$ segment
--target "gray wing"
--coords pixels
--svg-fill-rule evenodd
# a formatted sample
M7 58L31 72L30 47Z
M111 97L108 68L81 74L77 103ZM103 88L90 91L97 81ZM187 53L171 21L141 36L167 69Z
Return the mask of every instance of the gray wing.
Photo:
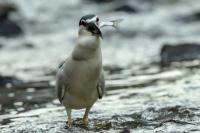
M97 89L99 98L100 100L103 96L105 92L105 80L103 70L102 71L100 77L99 82L97 86Z
M56 86L57 96L61 104L63 101L63 100L65 93L67 90L69 86L68 83L69 85L68 81L69 83L69 76L68 78L69 72L70 71L66 71L66 69L64 71L65 66L66 67L66 63L68 62L66 62L61 65L59 69L56 76Z
M62 70L63 72L62 68L63 69L62 67L60 68L59 69L56 76L56 86L57 96L60 102L61 104L62 102L64 97L65 91L65 87L63 81L63 77Z

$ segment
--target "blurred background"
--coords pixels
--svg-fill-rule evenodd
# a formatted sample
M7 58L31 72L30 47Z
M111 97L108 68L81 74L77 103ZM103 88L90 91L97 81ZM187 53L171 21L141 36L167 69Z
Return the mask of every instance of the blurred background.
M103 60L103 64L106 76L107 90L106 96L101 100L96 103L91 112L91 121L90 125L87 129L77 126L74 130L74 132L100 131L113 132L124 130L133 132L200 132L200 73L199 69L200 63L200 1L196 0L85 0L0 0L0 132L65 132L64 126L66 118L66 114L56 98L54 87L55 83L55 75L59 65L71 52L76 43L79 19L84 15L89 14L97 14L102 22L121 18L125 20L120 25L119 30L107 27L102 29L103 37L102 44ZM81 117L83 111L75 111L75 123L78 123L77 118Z

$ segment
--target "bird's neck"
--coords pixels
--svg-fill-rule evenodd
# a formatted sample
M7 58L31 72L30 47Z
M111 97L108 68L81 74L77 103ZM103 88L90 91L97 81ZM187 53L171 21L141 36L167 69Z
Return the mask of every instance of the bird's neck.
M79 35L77 44L74 49L72 53L72 55L73 59L78 60L86 60L97 57L100 55L101 57L101 55L100 38L95 36L89 36L81 35L81 36Z

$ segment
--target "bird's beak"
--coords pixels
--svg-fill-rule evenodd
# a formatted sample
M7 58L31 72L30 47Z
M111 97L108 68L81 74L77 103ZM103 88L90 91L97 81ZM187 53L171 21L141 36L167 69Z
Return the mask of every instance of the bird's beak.
M101 36L99 37L103 38L102 35L102 34L99 28L95 23L91 22L89 23L88 24L88 30L93 34L97 36Z

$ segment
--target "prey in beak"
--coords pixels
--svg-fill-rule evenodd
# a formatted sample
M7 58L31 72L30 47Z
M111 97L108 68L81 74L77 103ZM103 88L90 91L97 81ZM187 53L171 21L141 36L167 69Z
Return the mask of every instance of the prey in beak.
M119 29L119 23L123 21L123 19L118 19L114 20L105 22L100 22L99 24L99 28L102 28L106 26L111 26L117 29Z
M80 30L79 30L80 32L85 34L87 32L83 32L86 31L92 35L93 36L95 36L103 38L101 31L101 27L102 28L106 26L111 26L115 28L115 29L119 29L118 27L120 22L124 21L122 20L124 19L118 19L110 21L104 21L100 22L98 17L96 15L91 14L84 16L80 19L79 26Z

